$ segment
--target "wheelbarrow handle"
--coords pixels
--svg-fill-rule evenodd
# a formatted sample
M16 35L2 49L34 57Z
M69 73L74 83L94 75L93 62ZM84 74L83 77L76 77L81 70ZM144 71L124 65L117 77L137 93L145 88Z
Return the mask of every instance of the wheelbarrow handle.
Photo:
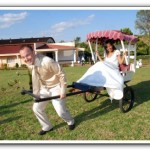
M58 95L50 97L44 98L40 98L33 94L32 91L22 90L21 94L23 95L28 94L35 98L35 100L34 98L35 102L41 102L49 100L56 99L60 98L60 95ZM86 90L82 90L84 91L80 91L69 93L66 94L67 98L69 96L76 95L82 93L89 92Z
M72 85L68 85L67 88L73 87L71 88L79 89L79 91L67 93L66 96L70 96L80 94L80 93L93 92L99 91L102 87L90 86L86 84L82 83L73 82ZM21 93L22 95L27 94L32 95L30 96L34 97L35 102L41 102L49 100L56 99L60 98L60 95L49 97L45 98L41 98L32 93L31 89L30 91L28 91L23 89Z
M33 97L38 100L41 99L39 97L32 93L32 90L24 90L24 88L21 92L22 96L23 95L27 94Z

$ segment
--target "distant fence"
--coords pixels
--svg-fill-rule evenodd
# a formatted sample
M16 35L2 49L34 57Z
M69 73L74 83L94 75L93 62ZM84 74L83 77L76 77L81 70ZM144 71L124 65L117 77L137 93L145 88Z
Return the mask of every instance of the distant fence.
M139 55L138 57L137 55L137 60L142 59L142 64L145 65L150 65L150 55Z

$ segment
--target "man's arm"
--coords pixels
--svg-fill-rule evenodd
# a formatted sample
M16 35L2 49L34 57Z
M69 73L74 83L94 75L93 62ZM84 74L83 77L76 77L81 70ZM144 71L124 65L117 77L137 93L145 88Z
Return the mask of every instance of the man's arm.
M65 74L62 68L59 64L59 63L53 61L52 63L51 61L51 68L54 72L54 74L58 76L61 88L60 95L60 99L62 99L66 97L66 89L67 83Z

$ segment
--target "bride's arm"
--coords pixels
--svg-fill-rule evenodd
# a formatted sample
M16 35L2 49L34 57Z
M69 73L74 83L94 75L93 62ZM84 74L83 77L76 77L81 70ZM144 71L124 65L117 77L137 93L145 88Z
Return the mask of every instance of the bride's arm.
M117 56L119 64L123 64L125 59L126 53L127 52L123 53L123 56L120 55L120 54Z

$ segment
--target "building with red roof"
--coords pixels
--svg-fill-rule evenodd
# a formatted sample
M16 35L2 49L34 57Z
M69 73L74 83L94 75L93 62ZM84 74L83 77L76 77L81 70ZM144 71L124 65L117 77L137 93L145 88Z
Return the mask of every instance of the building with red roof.
M17 62L20 67L24 63L21 59L20 57L19 50L22 45L27 44L31 45L37 53L41 53L50 57L61 64L66 63L75 63L77 60L76 56L77 56L74 42L66 43L55 43L54 39L50 37L45 37L41 38L34 38L16 39L12 39L0 40L0 67L1 67L5 64L7 64L8 67L14 67Z

